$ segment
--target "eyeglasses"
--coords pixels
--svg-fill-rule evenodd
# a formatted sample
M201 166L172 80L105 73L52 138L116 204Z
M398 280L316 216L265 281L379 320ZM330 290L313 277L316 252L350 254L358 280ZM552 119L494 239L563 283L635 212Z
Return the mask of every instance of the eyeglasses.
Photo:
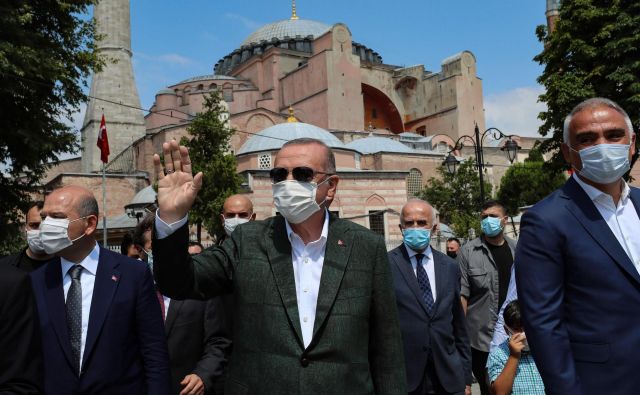
M315 170L309 167L301 166L299 167L295 167L290 170L286 168L281 167L277 167L270 170L270 177L273 183L278 183L283 181L287 179L288 174L291 173L294 179L299 182L308 182L312 181L316 174L323 174L330 175L334 174Z
M414 226L422 227L426 227L429 225L429 221L425 220L416 220L412 221L403 221L403 225L405 228L410 227L416 227Z

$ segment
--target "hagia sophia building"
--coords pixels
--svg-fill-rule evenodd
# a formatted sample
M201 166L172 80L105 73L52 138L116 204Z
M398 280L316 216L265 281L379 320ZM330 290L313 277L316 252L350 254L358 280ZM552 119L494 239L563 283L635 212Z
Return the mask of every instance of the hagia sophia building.
M202 111L205 95L219 89L228 109L230 126L236 131L231 140L231 149L237 160L237 170L244 180L242 191L253 201L258 220L275 215L269 175L275 156L285 141L301 137L310 137L324 141L335 153L340 182L337 197L329 209L343 218L348 218L383 235L391 248L403 239L398 226L401 206L426 186L460 136L473 134L475 125L485 131L482 80L476 73L478 61L472 52L463 50L441 61L441 70L429 71L422 65L403 67L387 64L376 50L342 23L329 24L296 16L295 1L289 18L260 27L213 65L213 74L193 77L158 90L152 107L146 116L141 110L131 63L129 0L101 0L94 8L98 32L103 37L98 46L100 52L116 60L93 76L89 100L82 130L83 152L81 157L62 161L51 169L44 183L45 191L68 183L84 185L95 191L102 212L106 212L109 243L114 245L124 232L133 229L142 214L150 210L156 196L151 186L155 178L151 155L161 152L162 143L188 135L187 129L195 114ZM501 148L506 140L489 140L484 143L485 178L496 189L510 162ZM102 165L96 143L102 113L106 116L111 155L106 167L108 192L106 207L102 207ZM514 163L523 162L537 138L515 137L520 148ZM474 156L473 147L468 146L453 152L460 159ZM503 130L507 134L517 135L517 131Z

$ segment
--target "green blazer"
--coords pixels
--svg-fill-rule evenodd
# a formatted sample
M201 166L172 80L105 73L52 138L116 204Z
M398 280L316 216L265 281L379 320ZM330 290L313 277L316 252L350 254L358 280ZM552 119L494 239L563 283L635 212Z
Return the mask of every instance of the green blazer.
M199 255L191 257L187 254L188 230L186 225L166 238L153 240L154 273L161 292L175 299L188 298L206 299L224 293L234 293L233 351L230 360L224 394L406 394L404 361L394 293L385 244L380 237L364 227L331 216L319 291L313 337L308 347L304 348L298 314L291 248L283 217L273 217L263 221L254 221L239 226L222 246L209 248Z

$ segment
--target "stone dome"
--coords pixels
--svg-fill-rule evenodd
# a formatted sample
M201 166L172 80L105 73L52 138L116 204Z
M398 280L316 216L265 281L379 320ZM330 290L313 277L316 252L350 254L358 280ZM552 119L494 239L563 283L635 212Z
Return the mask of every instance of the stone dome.
M246 141L244 144L235 154L238 155L264 151L279 150L285 142L299 138L312 138L323 141L326 145L332 148L345 148L344 144L332 134L322 128L309 124L298 122L291 122L274 125L263 130Z
M363 154L371 154L380 152L403 153L414 153L414 150L399 142L389 138L372 136L354 140L345 145L345 147L359 152Z
M242 46L260 42L263 40L270 41L274 38L281 40L287 37L294 38L297 36L303 37L312 36L316 38L329 30L331 26L320 22L304 19L286 19L263 26L251 34L243 41Z

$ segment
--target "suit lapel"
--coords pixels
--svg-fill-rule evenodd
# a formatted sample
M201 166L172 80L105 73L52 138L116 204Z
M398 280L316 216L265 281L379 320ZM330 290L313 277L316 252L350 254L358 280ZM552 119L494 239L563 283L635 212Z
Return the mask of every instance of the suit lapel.
M350 256L353 243L352 235L346 233L342 225L341 221L336 221L336 217L330 216L330 220L327 240L325 248L325 254L317 300L316 315L314 323L313 338L314 338L326 319L337 295Z
M297 301L292 259L292 254L291 245L287 236L285 222L283 217L276 217L273 222L273 226L270 232L266 236L267 253L278 291L292 327L296 335L300 347L304 348L302 338Z
M395 256L394 262L414 295L417 301L428 317L429 315L426 305L422 296L422 292L419 286L416 275L413 270L412 265L404 244L402 244L398 247L397 247L394 254Z
M432 254L434 261L434 268L436 284L436 299L433 310L432 316L436 316L441 301L449 288L449 284L447 282L448 278L446 275L446 266L441 256L437 252L432 250Z
M55 332L58 338L62 350L68 361L70 366L74 366L67 325L66 320L66 310L63 287L61 264L60 259L56 257L56 260L48 264L45 269L45 280L46 288L44 291L48 314Z
M572 178L567 181L564 187L565 196L569 198L568 210L576 217L591 236L595 242L599 244L602 249L608 253L619 266L638 282L640 283L640 275L619 242L589 197L579 184ZM632 200L637 209L638 196L636 195Z
M171 299L167 313L166 311L165 330L165 335L168 336L170 335L173 325L179 313L179 312L183 305L184 301Z
M101 330L112 300L121 279L121 272L116 268L120 265L109 260L107 256L108 252L104 249L100 248L99 262L97 268L89 317L89 321L83 360L83 367L90 356Z

